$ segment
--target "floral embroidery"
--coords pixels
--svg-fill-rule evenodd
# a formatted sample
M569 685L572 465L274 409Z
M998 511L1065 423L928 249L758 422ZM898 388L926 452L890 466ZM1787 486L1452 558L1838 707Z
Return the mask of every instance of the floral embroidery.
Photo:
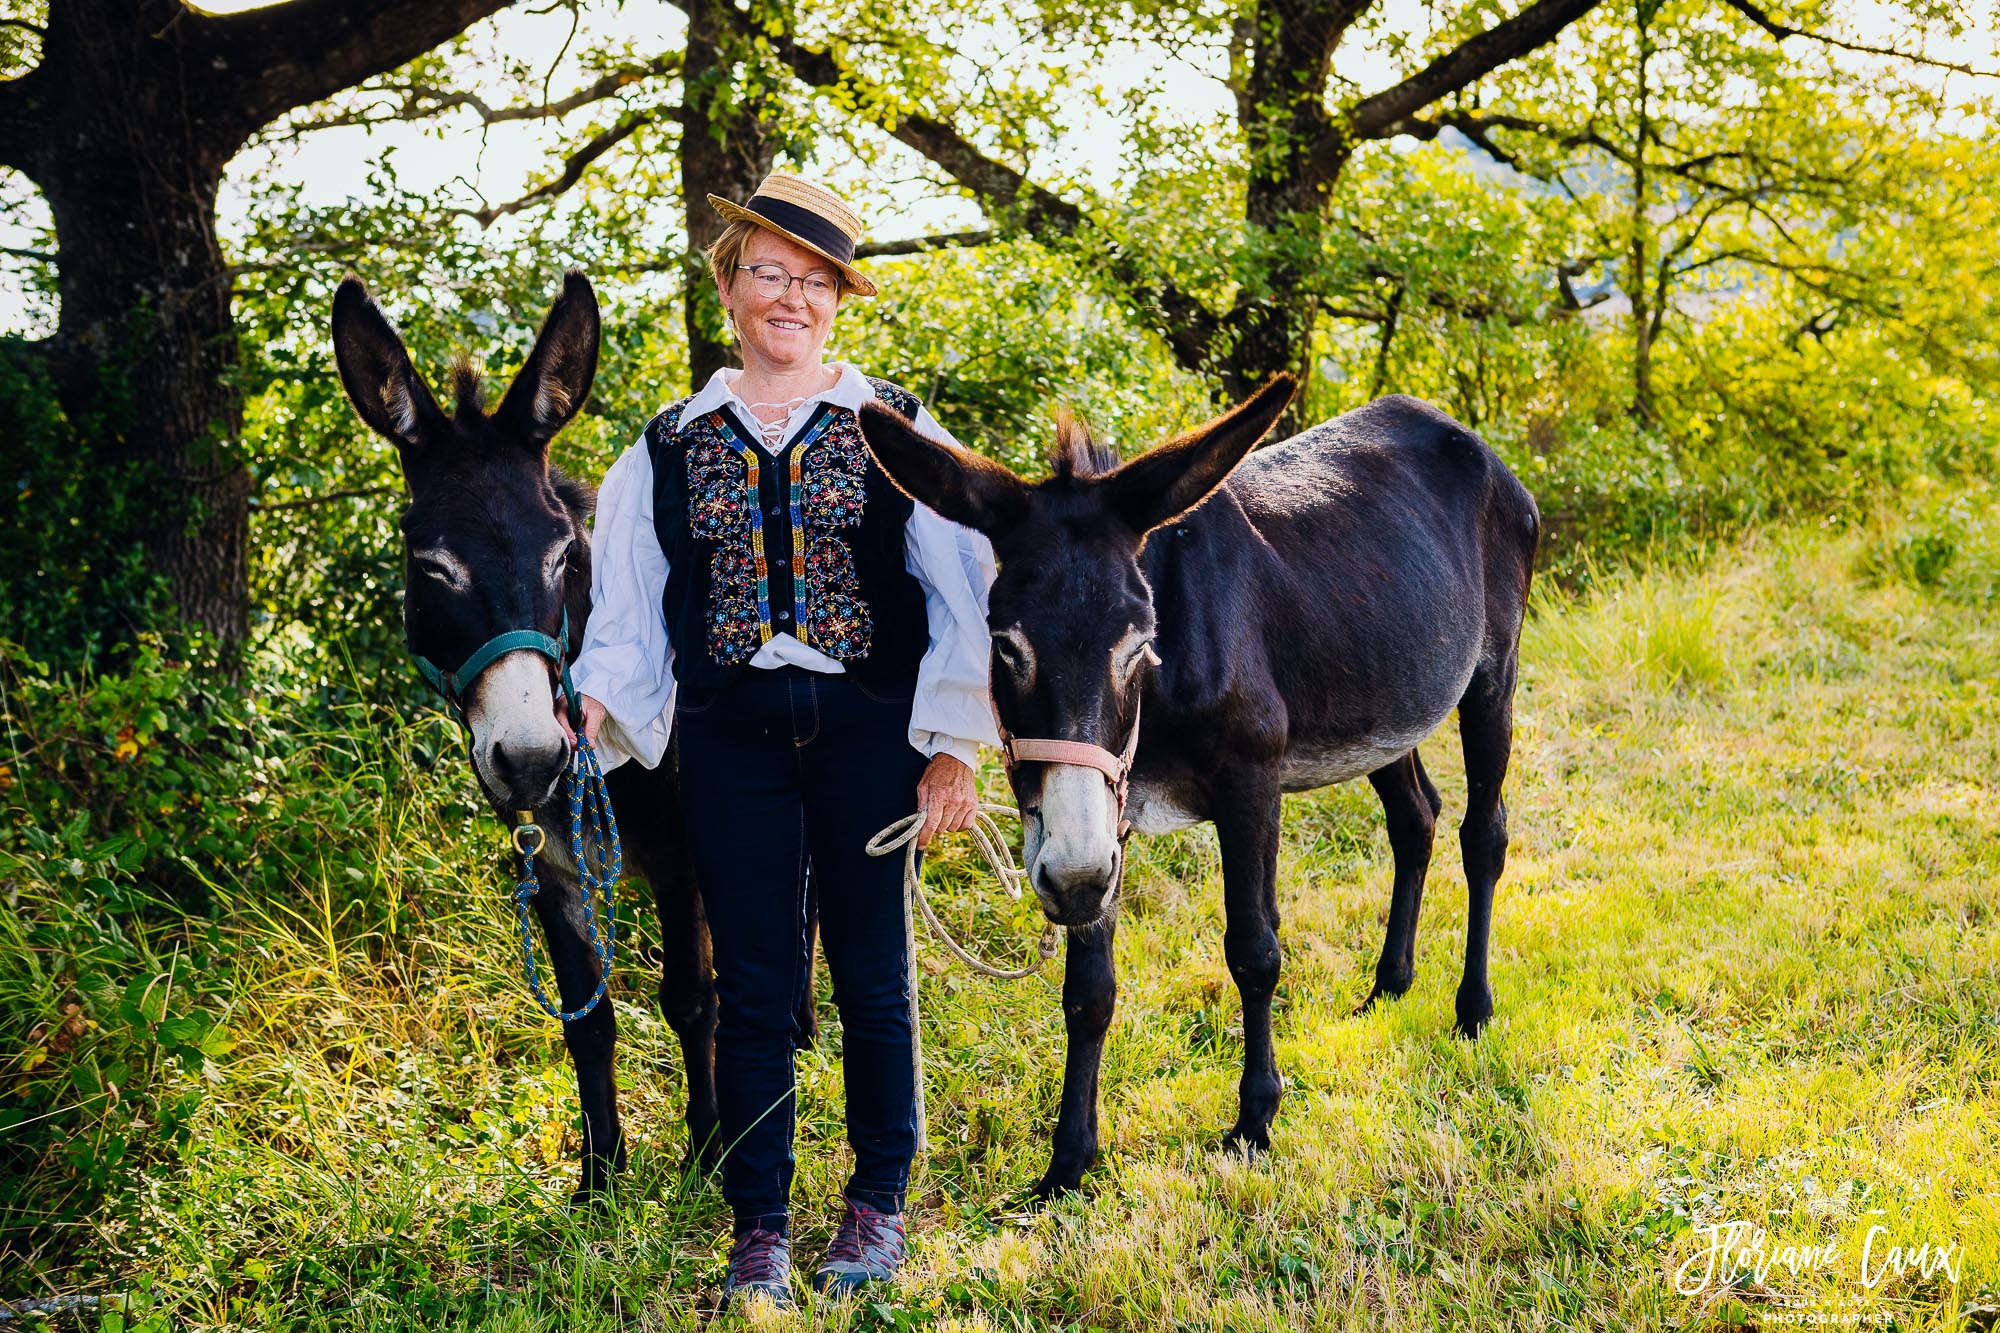
M911 420L915 420L920 404L915 395L890 381L874 377L866 377L879 401Z
M837 660L854 660L867 656L872 638L872 618L866 602L861 598L856 570L847 544L835 538L822 536L810 542L803 561L804 583L803 612L812 645Z
M686 459L689 527L695 537L717 541L741 538L749 523L749 507L755 504L755 497L747 494L747 464L738 451L706 418L689 426Z
M852 662L867 657L872 645L873 615L862 593L852 543L863 522L872 462L855 413L836 407L778 463L777 485L790 529L792 598L798 639L835 659ZM707 654L716 665L746 664L774 633L770 611L771 571L765 568L760 456L714 414L682 424L685 399L657 416L646 431L655 451L671 439L683 449L689 536L710 543ZM877 399L912 419L921 407L914 396L887 381L871 380Z
M759 615L754 565L749 553L742 546L725 545L714 548L710 560L709 635L710 656L719 664L735 664L749 661L763 642Z
M661 443L672 438L679 426L680 417L686 405L692 399L682 399L662 411L649 423L644 432L649 448L649 457L656 461Z
M830 423L824 435L807 450L804 459L804 521L813 532L861 526L865 504L869 455L855 414L842 411Z

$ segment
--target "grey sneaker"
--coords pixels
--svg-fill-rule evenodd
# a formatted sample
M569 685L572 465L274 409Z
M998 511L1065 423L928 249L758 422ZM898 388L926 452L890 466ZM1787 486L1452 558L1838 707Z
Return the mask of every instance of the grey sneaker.
M857 1291L871 1281L892 1280L904 1263L907 1246L905 1226L901 1214L883 1212L846 1199L843 1217L814 1278L814 1290L837 1296Z
M779 1308L791 1309L796 1305L790 1286L790 1255L788 1238L774 1231L754 1229L737 1237L733 1244L718 1313L727 1310L738 1300L762 1295Z

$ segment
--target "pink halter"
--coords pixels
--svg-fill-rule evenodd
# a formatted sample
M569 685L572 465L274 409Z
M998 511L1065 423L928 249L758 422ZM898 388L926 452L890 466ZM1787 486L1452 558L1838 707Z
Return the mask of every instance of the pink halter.
M1009 733L995 710L995 718L1010 776L1015 765L1021 762L1046 762L1092 768L1102 773L1111 785L1117 804L1118 823L1117 834L1122 843L1131 826L1124 818L1129 788L1130 771L1139 736L1141 695L1139 702L1135 704L1135 718L1123 752L1117 755L1103 747L1085 742L1049 739L1017 739Z

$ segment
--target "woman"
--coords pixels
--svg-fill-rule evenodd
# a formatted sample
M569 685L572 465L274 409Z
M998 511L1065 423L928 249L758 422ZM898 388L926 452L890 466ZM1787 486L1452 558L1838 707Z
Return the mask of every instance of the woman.
M794 1132L794 1011L807 978L803 895L809 863L843 1034L848 1133L856 1159L841 1223L814 1286L845 1291L895 1275L905 1254L902 1206L917 1135L900 862L864 854L871 835L919 806L927 813L919 841L972 824L978 745L997 743L988 697L986 595L995 567L987 542L899 493L869 457L855 414L871 398L897 408L935 438L949 438L908 391L821 357L842 296L877 291L851 263L860 222L831 191L791 175L772 174L744 206L708 197L729 225L706 253L744 361L659 415L605 476L593 538L593 615L573 671L589 735L611 762L659 763L672 725L678 728L682 805L712 941L720 1011L715 1043L724 1193L736 1220L724 1301L758 1292L790 1305L788 1215Z

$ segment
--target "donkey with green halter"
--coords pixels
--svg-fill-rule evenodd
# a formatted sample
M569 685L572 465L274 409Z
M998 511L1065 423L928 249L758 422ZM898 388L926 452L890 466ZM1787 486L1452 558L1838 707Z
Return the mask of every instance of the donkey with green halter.
M468 755L480 786L502 819L511 824L525 811L542 830L572 827L566 779L576 755L575 699L567 669L590 616L590 488L549 465L549 443L585 404L594 378L600 335L598 306L587 279L571 271L525 365L494 410L487 411L478 375L460 362L453 412L445 412L414 368L397 333L356 278L343 282L335 298L332 327L341 380L362 420L397 448L410 495L401 524L408 552L404 621L408 645L425 677L453 707L466 731ZM687 1072L689 1153L712 1163L717 1155L713 1052L716 1007L706 928L680 822L675 751L655 770L628 763L604 777L604 789L622 818L623 850L654 891L663 948L660 1005L681 1042ZM610 852L601 833L537 845L540 883L517 890L540 922L557 987L566 1041L575 1064L584 1125L584 1158L579 1200L603 1190L625 1156L612 1067L616 1028L612 1004L598 1002L608 984L606 938L577 881ZM800 1018L803 1033L812 1032L809 1007Z

